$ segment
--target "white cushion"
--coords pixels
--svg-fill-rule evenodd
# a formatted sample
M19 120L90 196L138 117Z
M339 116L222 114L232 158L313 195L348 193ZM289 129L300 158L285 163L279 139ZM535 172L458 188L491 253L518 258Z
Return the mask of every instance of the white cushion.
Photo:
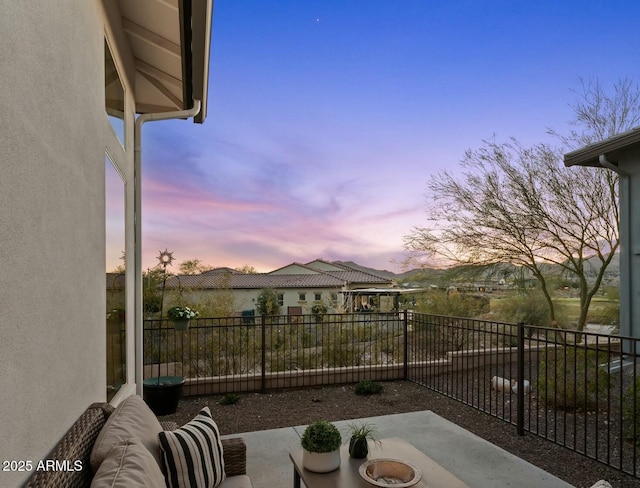
M165 486L165 480L160 468L154 458L144 445L137 439L129 439L115 446L103 461L93 478L90 488L136 488L159 487Z
M168 488L214 488L220 485L225 479L223 451L219 432L208 407L204 407L195 418L177 430L160 432L159 438L167 484Z
M131 438L138 438L154 457L159 467L162 467L158 438L158 434L163 430L156 416L140 397L134 395L127 398L112 412L97 438L91 453L90 462L93 472L97 471L103 461L114 447Z

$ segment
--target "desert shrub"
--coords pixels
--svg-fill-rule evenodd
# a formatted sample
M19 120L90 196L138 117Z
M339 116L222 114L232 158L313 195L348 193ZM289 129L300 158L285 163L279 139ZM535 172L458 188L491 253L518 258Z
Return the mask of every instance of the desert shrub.
M640 447L640 398L637 397L640 392L640 376L637 376L635 382L629 386L623 398L623 415L625 437Z
M537 386L538 396L541 401L547 405L566 410L578 410L585 411L595 409L598 403L598 398L607 392L609 384L608 373L599 367L603 354L599 359L595 350L587 350L580 348L552 348L545 350L543 359L540 364Z
M383 388L382 384L366 379L368 380L363 380L359 382L355 385L355 393L358 395L367 395L378 394L382 392Z
M479 316L490 311L490 300L484 296L454 292L439 290L435 290L428 293L424 296L424 305L421 306L419 311L431 314L470 318Z
M240 395L236 393L227 393L222 397L218 403L221 405L233 405L237 404L240 400Z
M620 309L619 304L610 303L601 307L597 310L589 313L589 322L606 325L619 325L620 319Z
M513 323L523 322L528 325L545 326L549 326L551 322L548 303L542 293L538 290L534 290L523 293L518 293L501 300L495 311L497 316L497 320Z

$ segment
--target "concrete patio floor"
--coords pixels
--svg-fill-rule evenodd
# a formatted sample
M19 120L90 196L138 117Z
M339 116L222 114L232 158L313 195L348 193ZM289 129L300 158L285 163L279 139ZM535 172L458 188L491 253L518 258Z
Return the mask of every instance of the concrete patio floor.
M571 488L570 484L500 448L430 411L415 412L358 419L375 424L381 438L398 437L407 441L473 488L515 487L520 488ZM247 445L247 470L255 488L293 487L293 466L288 456L289 450L300 448L300 438L305 426L293 427L236 434L227 437L244 437ZM347 440L348 424L355 421L339 421L334 423L343 434L343 440Z

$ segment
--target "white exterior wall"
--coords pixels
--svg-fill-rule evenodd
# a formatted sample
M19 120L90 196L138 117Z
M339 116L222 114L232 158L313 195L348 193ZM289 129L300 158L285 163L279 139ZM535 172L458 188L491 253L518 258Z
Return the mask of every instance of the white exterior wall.
M621 171L620 184L620 320L620 333L625 336L640 337L640 200L637 196L640 190L640 150L625 151L618 163Z
M105 309L105 147L111 143L106 137L108 125L104 104L104 49L105 25L102 4L98 0L2 1L0 59L2 66L0 89L0 205L0 301L4 313L0 323L0 370L2 374L2 398L0 402L1 460L41 460L90 403L106 399ZM0 486L15 486L30 473L0 472ZM127 244L127 254L133 256L132 248ZM128 177L133 169L124 168Z
M309 289L305 288L295 289L290 289L276 289L276 293L283 294L283 305L281 308L281 314L286 315L289 307L302 307L302 314L311 314L311 306L316 302L315 297L315 293L321 293L322 300L328 308L328 313L335 313L335 309L331 304L331 294L336 293L338 303L342 303L344 299L342 292L336 289ZM238 313L247 310L255 310L257 315L257 300L262 290L258 289L233 289L232 291L234 298L234 311ZM183 297L191 304L197 308L198 304L207 303L217 291L208 289L191 289L193 290L183 291ZM177 300L177 295L175 291L165 293L165 299L167 307ZM299 293L306 293L306 301L303 302L299 300Z

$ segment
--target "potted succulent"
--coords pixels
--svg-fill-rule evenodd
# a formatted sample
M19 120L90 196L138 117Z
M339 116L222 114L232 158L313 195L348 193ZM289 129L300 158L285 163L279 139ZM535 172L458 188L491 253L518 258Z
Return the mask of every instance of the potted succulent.
M366 422L359 424L348 424L350 434L349 453L352 458L361 459L366 458L368 451L368 439L380 444L379 435L374 425Z
M308 425L301 438L301 443L303 450L303 467L308 470L319 473L324 473L336 470L340 465L340 447L342 443L342 438L340 433L336 426L325 420L321 420Z
M173 325L176 330L186 330L188 327L191 319L197 317L200 313L188 307L174 306L168 310L167 314L168 318L172 321Z

